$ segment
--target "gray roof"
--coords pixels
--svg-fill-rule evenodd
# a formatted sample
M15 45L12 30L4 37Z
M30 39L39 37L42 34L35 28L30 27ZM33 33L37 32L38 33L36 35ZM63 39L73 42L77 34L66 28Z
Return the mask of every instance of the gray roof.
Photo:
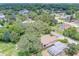
M22 10L21 11L20 9L19 14L23 14L23 15L28 13L30 12L26 9Z
M57 55L63 51L64 51L65 48L67 48L67 44L66 46L65 44L60 42L57 42L53 45L55 46L53 46L49 48L48 47L48 52L52 55Z
M2 13L0 13L0 19L5 18L5 15Z

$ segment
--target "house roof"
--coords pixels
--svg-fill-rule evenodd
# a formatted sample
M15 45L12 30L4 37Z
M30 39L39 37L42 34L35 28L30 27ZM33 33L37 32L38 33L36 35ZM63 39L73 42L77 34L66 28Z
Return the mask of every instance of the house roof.
M72 26L66 23L64 23L60 25L60 28L64 30L65 29L67 29L71 27Z
M19 14L27 14L29 11L26 9L22 10L21 11L20 9Z
M56 39L56 36L45 35L41 37L41 43L44 45L50 44L51 43L55 41L56 41L57 37Z
M55 46L53 46L49 48L48 47L48 52L52 55L57 55L62 52L66 47L67 49L67 45L64 45L66 44L59 42L57 42L53 45Z
M3 18L5 18L5 15L2 13L0 13L0 19Z
M75 18L72 23L77 24L75 25L79 25L79 20L75 20Z

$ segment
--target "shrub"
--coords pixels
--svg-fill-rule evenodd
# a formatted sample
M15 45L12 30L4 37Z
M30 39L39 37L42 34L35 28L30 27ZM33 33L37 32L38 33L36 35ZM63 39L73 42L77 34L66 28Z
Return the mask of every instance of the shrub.
M30 56L30 55L29 51L19 51L18 54L20 56Z
M77 33L74 35L74 39L79 40L79 33Z
M75 44L69 44L68 47L69 47L66 51L67 54L71 56L73 56L75 53L76 55L79 49L79 46Z
M68 43L68 40L66 39L59 39L57 40L63 43Z
M3 41L8 42L10 41L10 36L11 38L10 33L9 31L5 31L3 35L3 39L2 37Z
M10 41L14 43L18 42L20 38L20 35L17 33L13 31L12 33L11 31L11 34Z

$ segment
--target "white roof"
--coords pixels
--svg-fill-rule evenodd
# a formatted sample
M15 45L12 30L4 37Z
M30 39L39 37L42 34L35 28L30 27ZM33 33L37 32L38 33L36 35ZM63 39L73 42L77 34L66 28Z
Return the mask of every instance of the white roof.
M63 51L67 46L68 45L64 45L66 44L60 42L56 42L55 45L49 48L48 47L48 52L52 55L57 55Z

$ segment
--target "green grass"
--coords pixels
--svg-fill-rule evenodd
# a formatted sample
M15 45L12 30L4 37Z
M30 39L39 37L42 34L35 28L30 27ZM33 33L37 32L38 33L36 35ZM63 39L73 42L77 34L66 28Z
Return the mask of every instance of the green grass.
M0 42L0 53L7 56L16 55L17 50L16 49L15 44L11 43L8 43Z
M54 30L60 34L64 34L63 33L62 29L59 28L59 24L55 26L51 26L51 29Z
M79 12L77 13L76 14L76 18L79 19Z

